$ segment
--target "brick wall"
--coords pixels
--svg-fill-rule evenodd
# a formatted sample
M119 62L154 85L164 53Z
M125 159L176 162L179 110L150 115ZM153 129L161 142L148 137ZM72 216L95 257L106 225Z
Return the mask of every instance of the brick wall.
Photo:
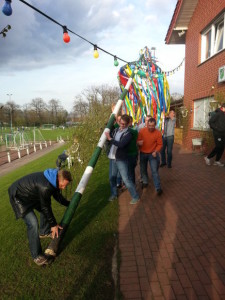
M225 64L225 49L203 63L201 63L201 31L205 29L215 18L225 10L225 0L199 0L189 24L186 36L185 73L184 96L184 104L187 108L194 109L193 101L215 95L218 93L225 93L225 83L218 84L218 69ZM201 132L194 130L190 130L193 126L193 114L189 110L188 123L188 129L186 134L184 135L183 142L184 147L191 149L192 145L192 138L201 136ZM214 85L214 89L210 88Z

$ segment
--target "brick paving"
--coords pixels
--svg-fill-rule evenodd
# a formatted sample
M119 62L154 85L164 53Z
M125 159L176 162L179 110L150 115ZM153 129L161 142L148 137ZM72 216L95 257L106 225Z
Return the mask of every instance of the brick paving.
M123 192L119 198L120 215L119 220L119 246L121 253L120 278L120 289L125 299L174 299L178 300L185 299L225 299L225 168L216 166L206 166L202 156L182 151L179 146L175 145L174 150L173 169L163 168L159 169L163 191L161 196L156 195L151 178L149 188L142 190L138 186L141 196L141 201L136 205L129 205L130 197L128 191Z

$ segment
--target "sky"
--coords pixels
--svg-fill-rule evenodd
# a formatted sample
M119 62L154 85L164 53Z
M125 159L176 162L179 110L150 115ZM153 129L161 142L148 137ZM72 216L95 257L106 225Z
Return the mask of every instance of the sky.
M64 43L62 27L49 20L18 0L13 0L12 4L13 14L7 18L0 10L0 31L9 24L12 28L4 39L0 35L0 103L5 104L9 99L22 106L29 103L36 98L41 98L46 102L52 99L58 99L67 111L71 111L76 96L83 90L92 86L98 86L107 84L113 86L118 86L117 73L124 62L119 61L119 66L115 68L113 57L99 50L99 59L94 59L93 54L93 46L70 32L70 43ZM26 1L49 16L91 42L126 61L133 61L138 60L140 50L146 46L150 49L154 47L159 66L165 71L173 70L181 63L185 55L184 45L165 45L165 38L178 0L98 0L92 1L88 0L76 1L72 0L62 1L41 0L37 1L28 0ZM173 75L168 76L171 94L176 93L183 94L184 84L184 66ZM5 1L0 1L2 7Z

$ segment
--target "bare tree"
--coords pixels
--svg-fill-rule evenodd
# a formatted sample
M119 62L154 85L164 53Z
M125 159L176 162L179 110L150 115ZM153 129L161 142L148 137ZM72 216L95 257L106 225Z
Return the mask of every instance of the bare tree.
M41 124L43 121L44 113L46 110L47 105L42 98L35 98L34 100L33 98L30 104L31 109L35 112L35 117L36 117L34 121L36 123Z
M73 111L74 119L78 120L83 118L84 116L88 114L88 102L83 99L82 96L83 95L78 95L77 97L76 95L73 106Z

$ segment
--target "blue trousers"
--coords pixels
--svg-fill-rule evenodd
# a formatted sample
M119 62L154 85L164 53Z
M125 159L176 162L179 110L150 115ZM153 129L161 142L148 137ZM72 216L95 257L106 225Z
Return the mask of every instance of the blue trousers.
M39 229L38 220L36 215L32 210L23 217L23 219L27 227L27 233L30 251L33 259L37 258L42 252L42 250L39 235ZM45 217L41 212L40 214L40 234L48 234L51 230L50 231L50 226Z
M148 184L149 179L148 176L147 168L148 166L148 162L149 162L153 180L154 185L156 190L160 189L161 188L160 179L158 172L159 165L160 163L160 159L158 154L158 152L156 157L154 157L151 155L153 154L140 152L140 167L141 177L143 181L144 184Z
M131 195L132 199L137 200L139 199L139 196L136 190L135 186L128 176L128 161L126 160L123 161L121 160L110 159L109 176L110 185L111 191L111 195L117 197L117 174L119 170L121 176L124 183Z
M128 176L131 181L135 184L135 170L137 163L137 155L128 155Z
M163 146L161 152L161 162L162 164L166 164L166 148L167 150L167 165L170 166L171 166L172 160L172 152L174 141L174 136L170 136L163 138Z

